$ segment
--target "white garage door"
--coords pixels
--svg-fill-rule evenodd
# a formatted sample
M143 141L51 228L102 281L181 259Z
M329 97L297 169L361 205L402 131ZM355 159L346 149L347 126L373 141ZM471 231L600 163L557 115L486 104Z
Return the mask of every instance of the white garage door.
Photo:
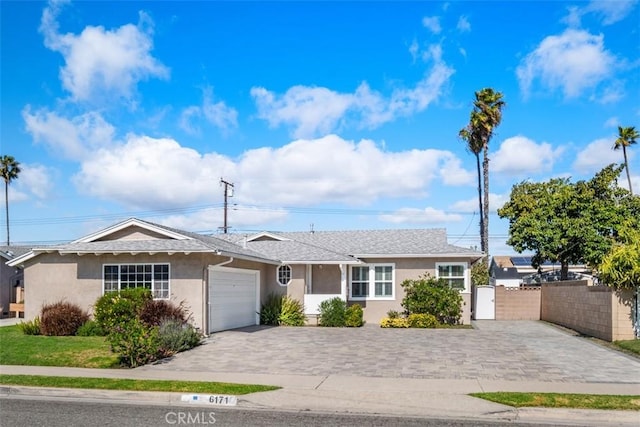
M259 324L259 275L259 271L222 267L209 267L209 332L213 332L242 327Z

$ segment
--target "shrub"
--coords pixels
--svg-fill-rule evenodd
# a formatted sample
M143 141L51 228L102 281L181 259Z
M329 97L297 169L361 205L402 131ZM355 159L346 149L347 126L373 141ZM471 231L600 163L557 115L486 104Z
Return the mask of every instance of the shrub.
M347 307L345 314L345 326L350 327L360 327L364 324L363 315L363 311L362 307L358 304L354 304Z
M383 328L408 328L409 324L406 318L392 318L386 317L388 318L383 318L380 322L380 327Z
M299 301L286 296L281 297L281 310L278 319L280 325L289 326L304 326L306 319L303 304Z
M346 302L339 297L336 297L328 300L322 301L319 307L319 313L318 322L319 326L332 327L344 327L346 320Z
M146 302L152 300L151 290L138 288L136 289L126 289L119 292L110 292L105 294L96 301L94 308L94 316L96 321L103 330L108 333L116 326L137 318Z
M160 341L158 335L158 328L149 326L145 324L137 318L135 318L113 326L108 335L107 339L111 345L112 351L116 353L120 356L120 360L125 366L132 367L140 366L156 360L159 354Z
M280 324L280 316L282 308L282 296L271 293L268 295L267 299L261 308L260 315L260 323L264 325L268 325L277 326Z
M387 317L392 319L399 318L400 316L400 312L396 310L389 310L387 313Z
M41 335L40 328L40 320L37 315L33 320L25 322L23 321L18 323L18 327L24 335Z
M144 302L139 314L139 319L149 326L159 326L164 320L175 320L180 323L185 323L187 320L187 313L182 303L178 306L171 302L166 300L155 300L151 299Z
M89 320L77 329L76 336L105 336L106 334L105 332L95 320Z
M158 353L159 357L167 357L179 352L190 349L200 344L202 336L193 326L189 324L176 319L164 319L158 327L158 334L159 344Z
M40 315L40 331L43 335L52 336L64 336L75 335L79 327L89 319L89 315L78 306L68 302L61 301L56 303L44 305Z
M461 316L462 308L462 297L458 291L450 288L447 282L442 279L435 279L427 274L417 280L406 280L401 284L405 291L405 297L403 298L402 305L407 315L416 314L433 314L439 323L446 324L457 324Z
M421 314L415 313L408 316L407 320L410 328L436 328L440 325L434 315L428 314Z

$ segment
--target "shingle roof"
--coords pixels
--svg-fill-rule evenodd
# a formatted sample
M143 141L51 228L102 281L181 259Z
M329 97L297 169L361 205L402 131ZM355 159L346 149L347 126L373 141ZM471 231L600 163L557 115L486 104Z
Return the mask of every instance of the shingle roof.
M335 251L353 256L376 255L383 255L387 256L394 255L479 255L477 251L448 244L445 229L404 229L402 230L375 230L341 231L291 232L278 233L278 235L294 240L326 248L330 248Z
M27 253L32 249L26 246L0 245L0 256L8 260L15 258L13 257L18 257Z
M286 263L294 263L299 262L312 263L316 262L331 263L358 263L359 261L353 257L316 246L293 240L280 241L266 240L247 243L248 247L270 258L276 259Z

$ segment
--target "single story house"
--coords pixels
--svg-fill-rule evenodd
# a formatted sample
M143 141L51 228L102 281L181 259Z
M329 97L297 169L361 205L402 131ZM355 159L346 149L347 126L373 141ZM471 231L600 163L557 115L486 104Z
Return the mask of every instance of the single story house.
M28 252L30 248L19 246L0 246L0 318L8 317L10 314L18 316L18 312L10 309L17 307L16 303L20 303L22 299L23 273L21 268L11 267L5 263Z
M404 293L400 283L407 279L415 279L426 273L448 280L464 296L463 323L470 323L470 265L484 255L480 252L448 244L445 229L289 232L277 233L264 232L251 235L236 234L211 236L176 229L138 219L132 218L66 244L36 248L8 262L9 266L24 268L25 296L25 318L30 319L37 316L43 304L64 300L75 303L88 311L101 294L125 288L144 287L151 289L155 298L183 302L191 312L194 324L206 333L258 324L260 307L270 293L284 294L304 302L306 314L311 317L317 314L319 302L337 296L349 302L363 305L365 321L377 324L391 309L400 310Z

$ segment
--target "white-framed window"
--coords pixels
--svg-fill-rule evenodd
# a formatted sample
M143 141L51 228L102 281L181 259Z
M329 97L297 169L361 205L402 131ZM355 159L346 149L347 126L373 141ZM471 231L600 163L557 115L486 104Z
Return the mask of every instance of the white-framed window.
M374 299L391 300L395 299L395 264L370 264L368 265L351 267L350 284L350 299L355 300Z
M450 263L436 263L436 278L443 279L448 282L450 287L459 291L464 291L467 289L466 282L466 275L467 263L458 263L452 262Z
M170 294L169 264L109 264L103 266L103 293L118 291L123 289L142 288L151 290L154 299L168 299Z
M369 266L353 266L351 272L352 272L351 281L351 298L365 298L369 295L368 291L369 285Z
M287 286L291 282L292 274L292 270L290 266L288 265L281 265L277 267L277 281L280 286Z

